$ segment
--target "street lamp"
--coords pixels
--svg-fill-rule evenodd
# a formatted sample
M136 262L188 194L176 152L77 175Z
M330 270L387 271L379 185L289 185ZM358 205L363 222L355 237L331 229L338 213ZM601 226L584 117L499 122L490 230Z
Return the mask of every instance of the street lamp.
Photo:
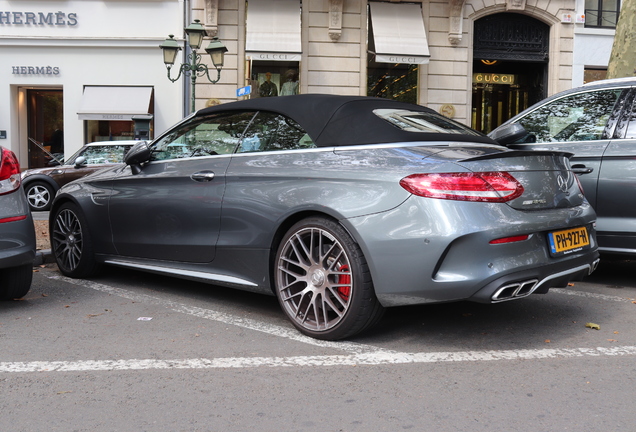
M217 71L217 77L214 81L210 76L208 66L201 62L202 56L195 51L200 48L204 38L208 34L199 20L195 20L194 22L184 29L186 33L190 52L187 56L187 63L180 64L178 76L174 80L171 76L171 69L175 62L178 53L181 48L178 42L174 39L174 35L171 35L159 46L163 52L164 62L166 66L168 79L172 82L177 81L182 75L191 77L192 90L191 94L192 104L192 113L195 109L195 89L197 76L207 76L207 79L213 84L217 83L220 79L220 75L224 62L224 53L229 50L215 36L204 50L210 55L213 64Z

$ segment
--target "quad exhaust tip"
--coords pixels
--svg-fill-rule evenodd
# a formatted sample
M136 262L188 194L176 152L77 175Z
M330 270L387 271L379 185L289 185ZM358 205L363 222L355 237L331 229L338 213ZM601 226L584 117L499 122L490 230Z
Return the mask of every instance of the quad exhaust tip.
M536 287L538 283L538 279L533 279L526 281L520 282L516 282L499 288L491 298L493 302L497 302L525 297L529 295L533 292Z
M598 267L600 259L597 259L589 265L584 265L576 268L548 276L540 282L536 279L529 280L518 282L514 282L499 288L491 297L492 302L499 302L521 298L525 297L531 294L541 285L542 285L548 281L570 274L571 275L581 271L587 270L587 275L592 274Z

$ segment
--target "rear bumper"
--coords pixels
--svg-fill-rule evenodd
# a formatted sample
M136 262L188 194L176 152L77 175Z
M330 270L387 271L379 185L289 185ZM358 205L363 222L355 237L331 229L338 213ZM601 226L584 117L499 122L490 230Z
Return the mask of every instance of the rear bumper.
M36 254L36 243L35 232L32 218L29 213L26 219L10 222L0 223L0 269L16 267L29 264L33 264Z
M556 287L561 288L567 286L569 282L581 280L595 270L599 262L599 252L594 253L563 263L557 263L530 270L508 274L489 283L467 300L483 303L495 303L522 298L534 293L547 293L550 288Z

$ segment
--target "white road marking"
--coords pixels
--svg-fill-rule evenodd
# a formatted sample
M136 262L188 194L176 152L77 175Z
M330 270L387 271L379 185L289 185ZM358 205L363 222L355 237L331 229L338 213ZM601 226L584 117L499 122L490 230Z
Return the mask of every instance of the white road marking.
M380 352L394 352L369 345L350 342L334 342L318 340L301 334L293 328L287 328L250 319L239 317L216 311L183 304L176 302L105 285L85 280L74 279L54 274L43 274L48 278L62 281L72 284L90 288L99 291L129 299L134 301L153 304L165 307L173 311L244 328L316 346L335 349L347 352L357 353Z
M577 358L607 356L629 356L636 355L636 346L620 346L622 347L604 348L553 349L529 350L481 351L422 353L394 353L382 352L347 355L236 358L159 360L153 359L69 361L0 362L0 373L59 372L110 371L141 370L249 368L266 367L307 367L366 366L454 362L466 362L568 358Z
M57 372L145 370L247 368L266 367L324 367L457 362L468 362L570 358L636 356L636 346L603 347L591 348L484 351L418 353L395 352L372 346L348 342L336 342L320 341L301 335L294 330L249 319L242 318L215 311L182 304L176 302L84 280L76 280L57 275L44 275L48 278L58 280L137 301L163 306L173 311L241 327L317 346L336 349L353 353L346 355L233 358L203 359L205 358L164 360L151 359L64 361L0 362L0 373ZM562 289L552 289L555 293L587 297L606 301L631 302L631 299Z

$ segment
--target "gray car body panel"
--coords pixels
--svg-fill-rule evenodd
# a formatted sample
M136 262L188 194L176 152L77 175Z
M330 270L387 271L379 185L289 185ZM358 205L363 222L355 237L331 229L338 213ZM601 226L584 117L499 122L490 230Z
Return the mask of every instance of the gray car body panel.
M559 154L542 156L505 151L501 147L483 144L398 143L390 145L346 147L202 157L149 163L138 176L131 175L130 168L115 168L95 174L61 189L56 200L72 195L91 221L92 233L100 261L189 278L207 280L244 289L271 294L271 263L278 239L293 222L308 215L321 214L340 221L362 248L370 268L377 296L384 306L447 301L471 298L487 285L499 278L508 277L512 280L521 272L524 278L541 278L558 268L568 269L593 262L596 245L593 236L591 250L555 258L548 255L547 232L573 226L587 226L593 234L594 211L582 197L572 175L568 181L569 205L554 199L558 174L568 177L567 157ZM467 172L471 169L516 171L531 185L525 195L510 203L478 203L414 197L399 185L400 179L414 173ZM171 217L159 217L166 207L186 211L187 200L198 200L221 205L210 214L197 216L216 219L216 211L220 210L219 240L206 245L215 249L211 256L205 253L196 259L182 254L179 259L150 259L156 250L169 248L171 236L162 236L160 220L172 220L171 226L192 226L192 219L171 211ZM205 168L218 173L199 194L191 194L183 185L199 186L187 177ZM143 257L122 253L128 234L151 250ZM488 245L491 239L529 233L529 240L503 245ZM119 214L118 205L127 201L134 204L134 214ZM154 182L146 187L129 187L135 182L143 183L151 177ZM120 231L105 235L103 231L111 223ZM160 193L151 185L169 185ZM163 183L162 176L175 176L169 183Z
M0 196L0 219L16 217L27 216L23 219L9 222L0 223L0 269L5 268L10 268L33 263L36 251L36 241L33 221L22 187L20 189L11 193Z

